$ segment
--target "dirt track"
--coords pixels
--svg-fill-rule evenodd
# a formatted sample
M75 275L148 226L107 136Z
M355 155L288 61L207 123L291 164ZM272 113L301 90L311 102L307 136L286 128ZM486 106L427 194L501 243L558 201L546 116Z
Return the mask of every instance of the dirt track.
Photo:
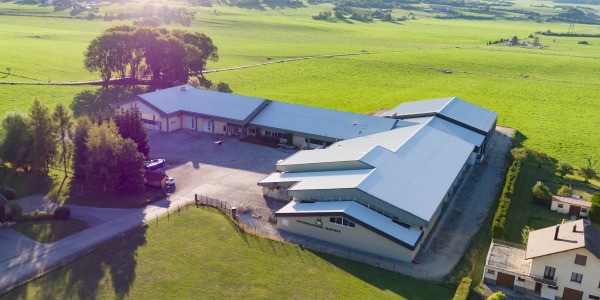
M488 147L488 152L482 164L471 169L461 187L451 202L438 223L425 242L416 258L422 264L414 265L415 269L425 272L430 280L440 280L452 271L463 256L472 238L482 225L503 183L508 163L505 157L511 145L514 129L502 127L497 127Z

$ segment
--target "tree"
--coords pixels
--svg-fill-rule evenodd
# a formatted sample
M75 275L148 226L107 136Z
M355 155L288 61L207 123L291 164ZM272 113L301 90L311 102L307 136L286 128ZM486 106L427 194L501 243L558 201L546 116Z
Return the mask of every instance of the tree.
M513 36L510 41L512 44L518 44L519 42L519 40L517 36Z
M542 168L542 164L549 162L550 160L549 156L545 153L537 151L535 151L533 152L536 162L538 162L538 168Z
M98 126L92 126L89 128L88 135L86 142L87 154L87 161L85 165L85 176L88 181L93 184L102 186L103 191L112 190L120 179L114 176L114 171L117 167L118 151L119 144L122 139L119 134L113 122L105 122Z
M595 193L592 198L591 202L592 202L591 208L589 212L589 218L594 222L600 222L600 193Z
M559 162L556 166L555 172L562 178L563 178L567 175L573 175L574 173L574 168L570 165L567 163L563 162Z
M31 139L31 149L29 153L29 161L32 169L41 173L48 173L50 163L56 154L56 141L57 143L55 126L48 108L36 98L30 108L27 121L28 132Z
M536 36L533 41L533 45L535 46L539 46L540 44L539 37Z
M593 163L592 161L592 157L590 156L586 156L588 157L583 157L587 160L588 164L587 166L581 166L577 171L577 175L583 177L585 182L589 182L589 179L594 179L598 178L596 171L594 169L595 164L596 165L597 161L596 159Z
M85 170L88 156L88 152L86 143L90 128L91 128L92 124L88 118L84 116L77 119L76 121L73 140L73 169L75 178L84 178L86 173Z
M114 118L115 123L117 126L120 134L123 139L129 138L135 142L137 147L137 151L143 154L144 158L148 157L150 149L147 135L147 131L142 121L141 114L137 106L133 106L127 109L121 109L116 112Z
M145 166L145 160L146 158L142 153L138 152L138 145L132 140L128 138L123 140L117 148L117 166L115 170L118 181L116 184L115 189L119 192L125 194L134 194L143 191L145 182L144 172Z
M488 300L508 300L508 299L505 294L500 291L497 292L491 295L486 299Z
M552 195L548 187L541 182L539 180L534 186L532 190L532 197L534 202L538 204L542 204L545 205L549 204L552 200Z
M573 195L573 189L570 187L566 185L564 185L558 190L557 194L558 196L569 197L572 195Z
M30 156L29 152L31 151L31 139L27 127L27 121L25 116L19 113L9 113L3 118L0 134L0 159L11 164L15 168L23 168L26 172L28 169L28 159Z
M67 155L70 151L70 143L72 136L72 130L71 132L72 124L71 117L65 106L61 103L56 105L53 115L53 119L58 130L60 134L60 139L62 147L61 150L61 159L63 163L64 168L64 172L65 178L68 176L67 171Z

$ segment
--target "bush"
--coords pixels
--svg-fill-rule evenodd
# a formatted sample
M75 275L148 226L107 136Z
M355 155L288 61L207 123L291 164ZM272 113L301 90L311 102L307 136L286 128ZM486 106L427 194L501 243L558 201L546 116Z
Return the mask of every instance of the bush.
M16 204L18 203L9 202L10 212L6 214L6 219L9 221L16 221L14 220L22 216L23 212L23 211L20 205Z
M511 200L505 197L501 197L499 205L494 216L492 227L492 238L500 239L502 236L504 231L506 218L510 205Z
M0 186L0 194L6 198L8 200L12 200L16 198L16 194L14 189L8 187L4 187Z
M552 199L552 195L548 187L545 185L540 181L538 181L534 186L532 190L532 198L535 203L543 205L547 205L551 203Z
M566 185L564 185L558 190L557 195L559 196L568 197L572 195L573 193L573 189L570 187Z
M56 208L54 212L53 213L54 218L58 220L67 220L70 216L70 209L67 207L62 206L57 208Z
M573 175L574 173L574 169L570 164L563 162L559 162L556 166L555 172L562 178L566 176L567 175Z
M508 299L505 294L504 294L500 291L497 292L491 295L486 299L489 300L506 300Z
M473 280L469 277L466 277L462 278L461 282L458 287L453 298L453 300L465 300L468 298L472 281Z
M510 206L511 198L514 192L514 188L516 184L520 170L521 163L523 159L517 159L514 154L517 153L528 153L526 149L522 148L517 149L523 149L516 152L511 151L511 153L515 159L509 168L506 176L505 183L501 196L499 200L499 204L493 219L492 228L492 238L501 238L503 234L505 226L506 217Z

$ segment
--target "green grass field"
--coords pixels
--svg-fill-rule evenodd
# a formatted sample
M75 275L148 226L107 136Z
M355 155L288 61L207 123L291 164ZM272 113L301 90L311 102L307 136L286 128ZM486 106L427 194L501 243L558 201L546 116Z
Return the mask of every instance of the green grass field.
M139 299L368 299L450 299L453 294L452 290L361 264L304 250L292 245L272 241L241 233L221 214L210 210L198 209L192 206L182 211L180 216L172 215L168 224L166 218L160 218L158 226L152 221L147 227L103 245L93 252L59 269L14 290L3 296L9 299L112 299L116 298Z
M49 220L18 223L10 227L20 232L30 238L42 243L51 243L78 232L89 227L85 222L75 219L69 219L64 221L54 220Z

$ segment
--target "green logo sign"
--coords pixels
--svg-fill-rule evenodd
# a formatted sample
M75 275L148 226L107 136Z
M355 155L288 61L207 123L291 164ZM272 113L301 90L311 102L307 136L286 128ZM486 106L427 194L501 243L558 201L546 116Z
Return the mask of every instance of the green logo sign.
M322 219L320 218L318 218L315 223L317 225L322 226L323 224Z

